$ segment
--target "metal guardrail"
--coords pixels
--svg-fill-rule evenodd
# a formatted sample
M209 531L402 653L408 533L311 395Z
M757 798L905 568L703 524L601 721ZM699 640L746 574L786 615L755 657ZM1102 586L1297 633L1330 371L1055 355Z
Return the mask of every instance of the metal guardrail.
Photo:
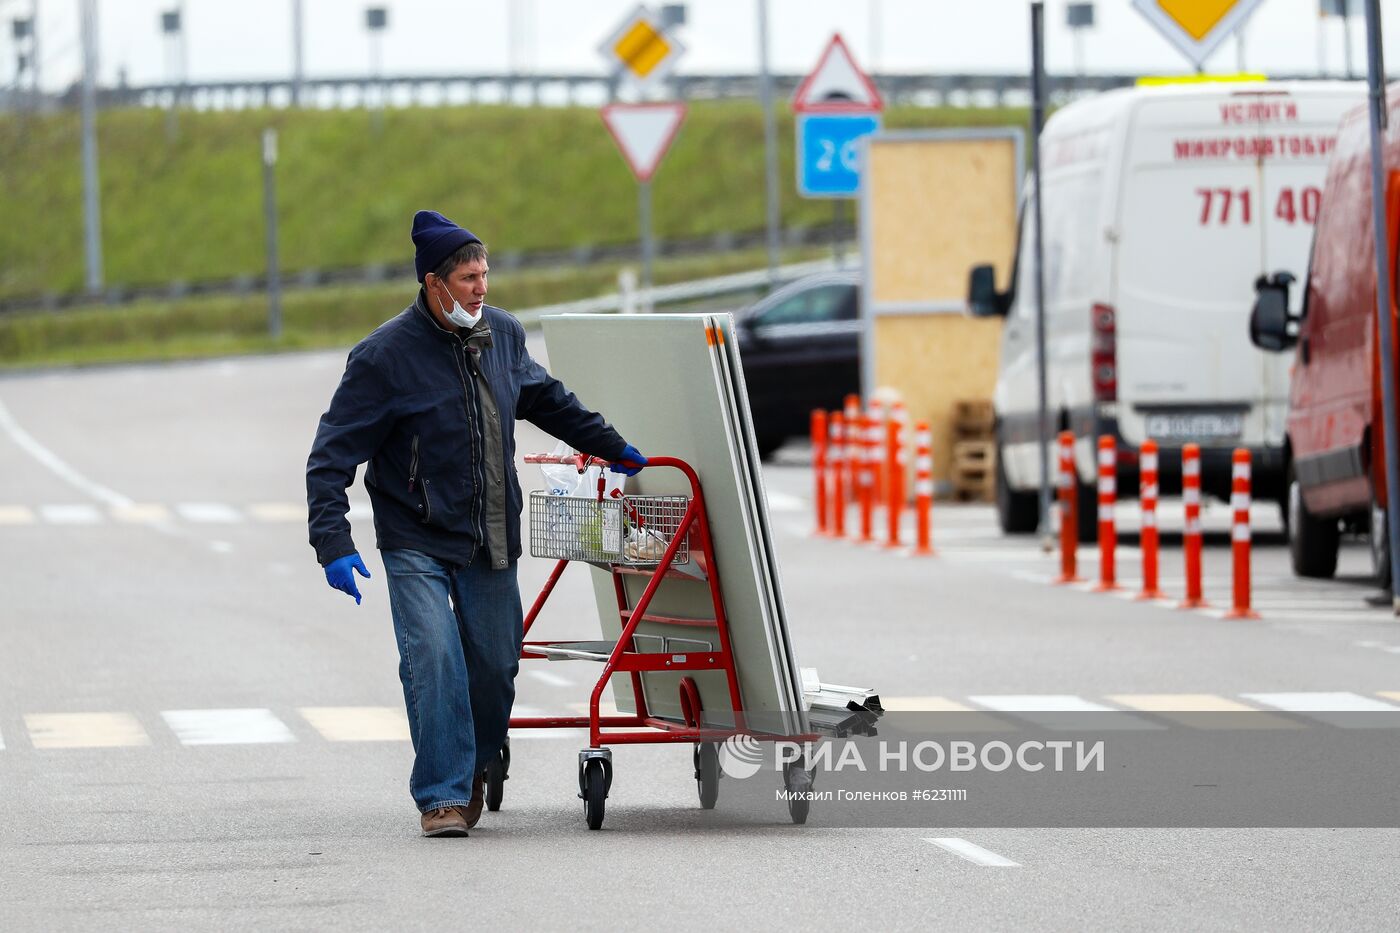
M81 291L22 295L0 298L0 315L38 311L61 313L66 310L102 305L116 307L140 301L168 301L218 295L250 295L267 289L266 276L244 274L220 279L128 285L113 284L96 297ZM530 252L504 250L492 254L492 265L497 272L555 268L596 262L633 262L641 255L638 243L587 246ZM378 263L329 269L312 268L288 272L281 276L280 285L286 291L343 285L371 285L399 279L410 280L415 275L412 263L391 264ZM760 247L766 241L762 230L658 242L658 255L665 257L699 256ZM784 244L789 247L824 245L831 242L834 228L830 224L810 227L791 227L782 232ZM843 224L840 231L843 238L848 240L855 231Z
M480 74L390 74L304 78L297 86L290 77L109 86L98 89L99 107L189 107L199 109L232 110L301 106L314 108L427 106L464 103L498 103L520 105L595 105L617 99L620 79L597 73L484 73ZM882 73L873 77L885 99L894 104L978 106L1029 105L1029 76L1026 72L996 73ZM758 99L758 79L755 74L681 74L668 79L667 95L682 100ZM1047 91L1056 102L1135 84L1138 74L1047 75ZM17 91L0 91L0 109L77 108L79 91L76 85L59 95L34 95ZM781 98L790 97L802 79L802 75L774 75L775 93ZM1297 73L1270 75L1273 80L1335 80L1339 76Z
M751 271L637 290L631 297L618 292L592 298L531 308L514 312L515 316L528 327L537 325L541 317L549 315L571 313L618 313L630 299L641 306L661 307L762 290L771 284L767 268ZM827 259L779 266L773 285L782 285L808 275L839 269L834 259ZM846 269L858 268L858 264L848 263L839 268Z

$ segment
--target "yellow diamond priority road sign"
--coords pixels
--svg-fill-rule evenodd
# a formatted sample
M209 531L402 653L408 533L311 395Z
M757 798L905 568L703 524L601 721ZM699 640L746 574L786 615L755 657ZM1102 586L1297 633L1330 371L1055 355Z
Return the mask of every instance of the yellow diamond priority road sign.
M658 14L644 6L639 6L626 17L599 48L599 52L617 73L642 85L650 84L663 78L670 73L685 50L684 46L672 35L667 32Z
M1133 5L1141 13L1199 69L1220 44L1245 22L1263 0L1133 0Z

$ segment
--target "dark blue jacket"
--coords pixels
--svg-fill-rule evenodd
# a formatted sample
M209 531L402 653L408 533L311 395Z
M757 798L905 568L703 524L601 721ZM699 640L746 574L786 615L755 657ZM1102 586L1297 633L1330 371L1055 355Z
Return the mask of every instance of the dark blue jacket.
M357 466L368 461L365 481L373 508L379 549L411 548L456 564L469 564L485 541L485 497L477 493L484 483L482 430L492 430L469 367L480 366L499 410L500 448L505 460L508 559L519 558L522 494L515 468L515 419L525 419L581 451L614 460L620 459L626 442L600 415L590 410L528 355L522 324L502 309L483 307L492 336L477 354L463 336L442 330L430 316L421 293L414 304L370 334L351 351L342 380L318 428L307 466L310 541L322 566L355 551L347 518L347 487L353 483Z

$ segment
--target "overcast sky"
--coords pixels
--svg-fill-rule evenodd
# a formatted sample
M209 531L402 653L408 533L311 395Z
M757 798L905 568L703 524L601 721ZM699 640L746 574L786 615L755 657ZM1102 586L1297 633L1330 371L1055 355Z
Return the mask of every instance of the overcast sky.
M635 0L305 0L305 65L308 76L351 76L366 73L371 59L363 15L367 6L387 6L390 24L382 39L385 73L451 73L502 72L514 62L529 71L598 73L604 69L597 46L636 4ZM770 0L773 68L784 73L807 72L832 33L843 33L862 65L882 71L1013 71L1029 67L1027 0ZM190 80L285 76L291 72L291 0L184 0ZM1244 62L1251 71L1316 73L1322 53L1330 72L1340 75L1345 57L1340 20L1319 20L1317 0L1263 0L1245 30ZM131 84L161 82L168 77L167 46L159 30L159 12L175 7L180 0L98 0L102 82L113 83L122 68ZM680 72L751 72L757 65L756 0L688 0L688 22L680 34L688 48ZM1097 27L1083 36L1084 61L1089 72L1172 73L1186 70L1186 60L1124 0L1096 0ZM78 0L38 0L43 86L55 90L68 86L78 74ZM1047 62L1051 72L1073 71L1073 43L1065 24L1065 0L1049 0L1047 6ZM28 15L34 0L0 0L0 74L7 85L13 78L14 47L9 20ZM1400 0L1381 0L1388 26L1387 57L1400 62ZM1208 61L1208 71L1237 71L1239 50L1230 40ZM1359 15L1353 23L1354 66L1364 74L1364 28Z

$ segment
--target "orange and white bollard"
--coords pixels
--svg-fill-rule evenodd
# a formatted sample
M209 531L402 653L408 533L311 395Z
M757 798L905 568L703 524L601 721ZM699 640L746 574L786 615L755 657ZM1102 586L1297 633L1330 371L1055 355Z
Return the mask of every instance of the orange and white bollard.
M878 397L871 397L867 406L871 420L870 429L870 440L876 452L871 464L873 485L872 485L875 506L883 505L886 487L884 458L878 454L884 445L886 414L884 401Z
M828 441L827 412L819 409L811 412L811 441L813 453L814 501L816 520L815 531L817 535L825 535L827 531L827 477L826 473Z
M876 453L872 438L874 420L870 415L866 415L861 417L860 428L861 442L860 446L861 460L858 472L859 484L860 526L860 543L870 543L873 539L873 520L875 471L874 466Z
M1072 583L1081 580L1077 575L1077 539L1078 535L1077 478L1074 460L1074 434L1068 430L1059 434L1059 459L1058 486L1062 572L1056 583Z
M844 400L844 421L846 433L845 459L847 472L844 478L846 499L853 502L857 500L858 495L859 447L862 442L860 431L861 403L860 397L855 394L848 394Z
M1182 493L1185 517L1185 525L1183 537L1186 597L1180 604L1180 608L1199 608L1207 605L1202 592L1202 532L1200 520L1201 492L1200 453L1198 444L1188 443L1182 447Z
M1143 600L1161 599L1164 595L1159 588L1159 530L1157 518L1157 507L1159 492L1158 444L1149 438L1140 447L1140 494L1141 518L1140 541L1142 552L1142 589L1137 598Z
M1238 619L1252 619L1260 617L1251 609L1251 536L1250 515L1251 493L1251 454L1246 448L1236 448L1232 456L1232 483L1231 506L1233 517L1231 534L1233 567L1232 575L1233 605L1225 618Z
M1097 493L1098 499L1098 539L1100 559L1100 580L1094 591L1101 592L1117 590L1116 577L1116 524L1114 510L1116 502L1116 440L1111 436L1103 435L1098 438L1097 451L1098 477Z
M900 546L901 521L904 504L904 480L903 475L900 424L896 418L891 418L886 427L886 468L888 477L886 503L887 529L887 547L896 548Z
M915 465L916 524L917 528L915 554L921 556L931 556L935 553L931 541L931 533L933 489L931 443L931 432L927 422L921 421L916 424L915 439L917 449Z
M829 498L830 516L827 526L829 532L833 537L844 538L846 502L845 489L847 477L845 466L845 442L844 417L840 411L830 414L829 435L830 442L829 463L830 494Z

